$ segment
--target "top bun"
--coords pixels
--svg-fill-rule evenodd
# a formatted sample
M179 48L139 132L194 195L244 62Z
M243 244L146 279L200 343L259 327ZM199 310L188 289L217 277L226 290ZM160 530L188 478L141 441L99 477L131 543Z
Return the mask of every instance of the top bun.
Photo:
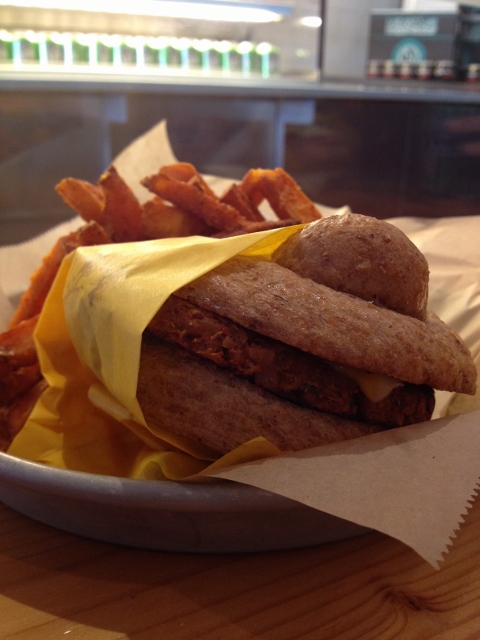
M426 320L427 312L429 267L425 257L407 237L396 227L382 220L358 214L345 214L322 219L307 226L286 240L275 252L272 259L279 264L301 275L335 290L353 295L379 306L422 320Z
M476 369L469 351L460 337L431 312L426 312L428 285L428 265L423 256L400 230L384 221L355 214L348 214L311 223L285 240L274 253L271 260L250 256L237 255L176 291L174 294L253 331L333 363L384 375L414 384L425 384L436 389L474 394L476 385Z

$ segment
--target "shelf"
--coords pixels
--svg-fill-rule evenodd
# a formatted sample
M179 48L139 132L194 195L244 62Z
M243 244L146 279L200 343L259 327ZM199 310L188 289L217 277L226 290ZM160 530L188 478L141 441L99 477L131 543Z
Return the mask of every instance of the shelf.
M470 84L457 82L382 80L346 80L328 79L310 80L279 77L257 78L203 76L161 75L150 72L113 72L109 69L93 72L83 69L74 73L61 70L41 71L34 69L26 71L0 70L0 88L4 91L67 91L106 93L129 93L134 92L206 95L214 94L255 98L348 99L421 102L466 103L480 103L480 84Z

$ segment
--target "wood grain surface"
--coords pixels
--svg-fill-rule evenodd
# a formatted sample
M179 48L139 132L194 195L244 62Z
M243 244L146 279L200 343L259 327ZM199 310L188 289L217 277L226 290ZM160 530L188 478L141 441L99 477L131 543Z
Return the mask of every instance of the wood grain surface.
M110 640L124 638L135 640L241 640L255 638L274 640L381 640L400 639L473 640L480 638L480 501L476 501L440 570L436 571L401 543L374 532L348 540L302 550L242 555L201 555L175 554L131 549L89 540L61 532L27 518L0 504L0 640Z

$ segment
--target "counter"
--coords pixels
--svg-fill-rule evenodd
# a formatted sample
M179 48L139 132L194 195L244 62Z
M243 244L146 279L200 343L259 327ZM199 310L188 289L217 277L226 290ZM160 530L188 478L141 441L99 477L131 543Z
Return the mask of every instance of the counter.
M262 79L231 77L199 77L175 75L158 75L150 73L122 74L108 71L93 73L86 71L71 73L59 71L51 72L26 71L0 71L0 87L5 91L63 91L111 93L173 93L179 95L215 95L256 98L297 99L358 99L418 102L438 102L480 104L480 83L471 84L462 82L370 79L359 80L322 79L311 81L293 78L273 77Z

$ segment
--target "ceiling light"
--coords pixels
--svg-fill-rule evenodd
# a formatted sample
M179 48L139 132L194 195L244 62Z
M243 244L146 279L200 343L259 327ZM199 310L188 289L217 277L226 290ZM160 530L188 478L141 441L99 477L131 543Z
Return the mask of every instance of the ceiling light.
M211 2L164 0L138 0L134 3L129 0L117 0L114 4L108 0L48 0L0 0L0 5L8 6L64 10L76 10L92 12L155 16L161 17L199 19L229 22L272 22L281 20L282 15L291 14L291 9L285 2L266 8L242 6L234 2L221 3L215 0Z
M322 21L321 17L317 16L306 16L302 18L299 21L301 25L309 27L317 28L321 26L322 25Z

